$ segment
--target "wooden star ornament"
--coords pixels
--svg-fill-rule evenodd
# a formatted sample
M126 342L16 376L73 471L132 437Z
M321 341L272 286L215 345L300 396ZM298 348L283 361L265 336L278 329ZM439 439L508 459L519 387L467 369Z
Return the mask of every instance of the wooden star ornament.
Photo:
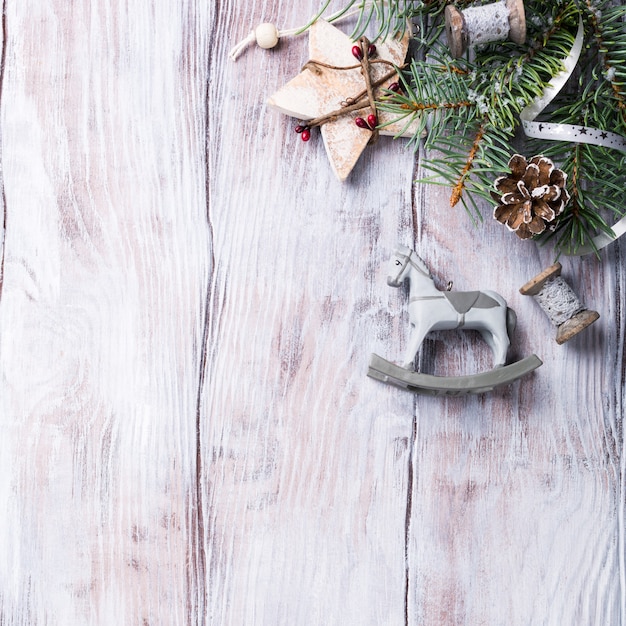
M390 121L390 114L374 109L370 99L376 100L383 95L382 90L398 80L393 67L403 65L407 55L409 36L406 32L401 39L391 38L377 44L372 61L366 58L364 63L353 51L355 44L349 37L326 21L318 20L309 29L309 61L300 73L281 88L268 99L268 104L285 114L301 120L305 123L328 117L320 124L322 137L332 168L339 180L344 181L352 170L373 135L371 128L358 126L372 111L377 115L371 119L380 126ZM406 119L376 129L373 134L413 136L417 128L417 120L406 129ZM367 45L363 51L367 55Z

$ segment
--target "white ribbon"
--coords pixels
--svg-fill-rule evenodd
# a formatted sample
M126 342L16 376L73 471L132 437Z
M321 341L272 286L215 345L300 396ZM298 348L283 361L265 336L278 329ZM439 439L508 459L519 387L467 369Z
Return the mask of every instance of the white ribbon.
M564 70L555 76L544 92L520 113L523 130L528 137L543 139L591 144L616 149L626 153L626 138L618 134L587 127L564 124L559 124L535 121L541 112L549 105L566 83L578 62L583 45L584 35L584 25L580 17L577 34L569 55L564 61ZM575 251L564 251L569 255L584 255L600 249L611 243L626 232L626 216L618 221L612 228L613 236L602 233L593 238L593 244L578 247Z

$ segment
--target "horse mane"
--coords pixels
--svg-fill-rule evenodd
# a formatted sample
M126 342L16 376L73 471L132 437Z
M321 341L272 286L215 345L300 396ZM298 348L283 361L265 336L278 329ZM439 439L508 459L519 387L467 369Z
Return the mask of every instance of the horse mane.
M429 268L423 260L413 251L412 250L413 253L411 257L411 258L422 270L424 272L430 277L432 278L432 275Z
M396 247L396 252L402 255L410 258L421 270L423 272L428 276L432 278L431 272L429 268L426 264L416 252L410 248L399 243Z

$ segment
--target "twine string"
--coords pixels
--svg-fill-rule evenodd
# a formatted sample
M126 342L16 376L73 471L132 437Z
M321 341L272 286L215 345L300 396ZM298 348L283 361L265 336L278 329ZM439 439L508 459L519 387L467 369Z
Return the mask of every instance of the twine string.
M377 111L370 71L370 65L369 52L370 42L366 37L362 36L359 40L359 44L362 52L361 65L361 72L364 77L369 105L376 120L377 120ZM375 127L372 131L372 136L369 143L373 143L377 141L379 136L379 132Z
M306 122L307 127L320 126L328 122L335 120L342 115L370 107L374 115L377 115L374 94L374 89L398 74L392 62L379 59L370 59L367 50L370 41L363 37L360 41L362 50L364 54L363 59L360 63L350 66L336 66L310 59L302 68L316 71L320 67L336 70L349 70L361 67L366 84L366 88L357 94L342 101L340 108ZM386 73L377 80L372 81L370 71L373 63L385 64L395 69ZM378 131L373 129L371 142L375 141L378 136ZM399 68L403 69L405 65Z
M390 79L398 76L398 72L394 69L372 83L373 89L378 87ZM355 96L346 98L342 103L342 106L348 106L357 102L364 98L367 94L367 89L364 89ZM376 61L377 62L384 63L394 67L392 63L385 61ZM399 66L399 71L405 68L407 64L402 64L404 65ZM375 61L370 61L373 63Z
M256 35L255 30L251 30L248 35L234 46L229 52L229 56L231 60L236 61L241 54L248 46L256 41Z
M256 41L256 34L253 28L249 34L234 46L229 52L229 56L234 62L242 54L247 47ZM341 10L325 18L329 22L340 22L360 13L362 9L360 4L358 7L349 11ZM290 36L296 36L305 33L315 20L313 20L308 25L286 29L277 29L279 39ZM362 6L364 8L370 5L372 2L365 2Z
M310 127L310 128L323 125L324 124L335 120L342 115L355 111L361 110L369 106L367 99L362 99L358 101L340 108L329 113L306 122L306 126Z

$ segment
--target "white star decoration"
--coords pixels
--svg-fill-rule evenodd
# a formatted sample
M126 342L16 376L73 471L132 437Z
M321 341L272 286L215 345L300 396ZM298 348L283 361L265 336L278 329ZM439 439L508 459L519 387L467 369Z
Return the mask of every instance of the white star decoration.
M268 104L286 114L305 122L338 110L346 99L353 97L364 91L365 81L360 67L352 69L337 69L315 66L313 70L307 67L268 99ZM366 117L371 110L367 107L362 110L344 114L320 126L321 132L331 165L339 180L344 181L351 171L371 138L371 131L357 127L353 119L357 117ZM311 60L341 68L352 66L358 63L352 53L353 41L341 31L323 20L319 20L309 29L309 56ZM406 32L402 39L389 38L376 44L376 59L386 60L397 66L403 65L407 54L409 36ZM404 136L414 136L418 122L413 122L410 127L405 129L406 119L379 129L380 134L395 136L400 133ZM371 64L370 71L372 83L381 78L393 68L385 64ZM396 81L397 77L392 77L374 89L374 97L378 98L383 88ZM391 119L388 113L378 111L378 123L383 124Z

